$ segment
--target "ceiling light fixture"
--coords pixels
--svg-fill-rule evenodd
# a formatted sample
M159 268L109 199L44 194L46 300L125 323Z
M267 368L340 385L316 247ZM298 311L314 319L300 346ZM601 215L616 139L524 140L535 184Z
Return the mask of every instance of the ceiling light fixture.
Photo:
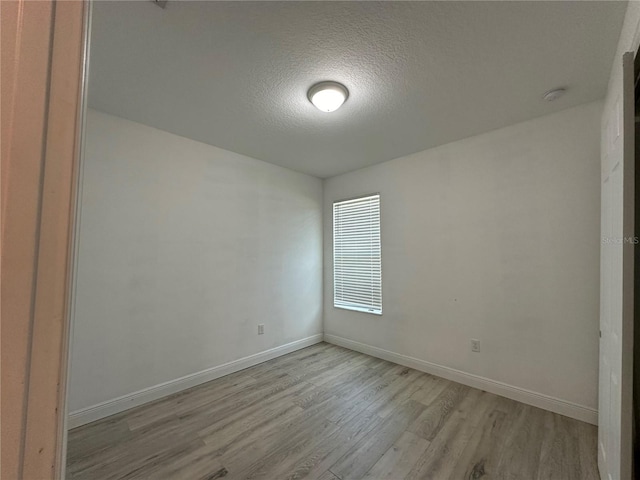
M563 87L559 88L556 88L548 91L544 93L543 98L546 101L551 102L559 98L565 94L567 89Z
M308 98L313 105L323 112L332 112L336 110L345 102L348 97L349 93L346 87L339 83L331 81L326 81L315 84L308 90Z

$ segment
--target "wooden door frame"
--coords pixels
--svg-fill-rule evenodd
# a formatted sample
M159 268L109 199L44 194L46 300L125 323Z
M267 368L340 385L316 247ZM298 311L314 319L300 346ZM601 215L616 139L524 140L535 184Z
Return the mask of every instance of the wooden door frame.
M2 175L1 274L2 316L0 352L2 356L2 437L1 477L6 479L63 478L65 461L66 385L68 366L70 301L73 254L73 235L75 220L86 75L90 3L86 0L4 0L0 3L2 26L1 62L2 70Z

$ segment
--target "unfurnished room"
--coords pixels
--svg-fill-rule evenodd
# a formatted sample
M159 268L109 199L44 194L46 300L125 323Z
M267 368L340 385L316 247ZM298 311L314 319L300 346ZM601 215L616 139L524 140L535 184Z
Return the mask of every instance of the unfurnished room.
M640 197L635 186L640 117L640 1L54 1L2 1L2 480L234 479L293 480L523 479L628 480L640 478L640 325L635 321L640 255L635 256L640 220Z

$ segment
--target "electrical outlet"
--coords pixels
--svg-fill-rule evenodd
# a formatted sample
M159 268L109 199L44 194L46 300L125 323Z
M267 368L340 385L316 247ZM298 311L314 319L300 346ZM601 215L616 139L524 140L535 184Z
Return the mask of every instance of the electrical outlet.
M480 346L480 340L476 339L471 339L471 351L474 352L479 352L481 351Z
M264 324L258 324L258 335L263 335L264 333Z

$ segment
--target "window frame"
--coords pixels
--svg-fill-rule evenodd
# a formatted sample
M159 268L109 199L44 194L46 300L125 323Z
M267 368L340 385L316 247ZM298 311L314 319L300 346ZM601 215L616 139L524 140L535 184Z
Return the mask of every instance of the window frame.
M332 285L333 291L333 307L339 309L364 313L381 316L383 315L382 269L382 196L378 191L373 193L365 194L347 198L336 200L332 202L332 271L333 281ZM379 231L380 253L380 263L379 267L380 275L380 310L371 307L362 307L342 305L336 305L336 216L336 204L372 197L378 197L378 221Z

